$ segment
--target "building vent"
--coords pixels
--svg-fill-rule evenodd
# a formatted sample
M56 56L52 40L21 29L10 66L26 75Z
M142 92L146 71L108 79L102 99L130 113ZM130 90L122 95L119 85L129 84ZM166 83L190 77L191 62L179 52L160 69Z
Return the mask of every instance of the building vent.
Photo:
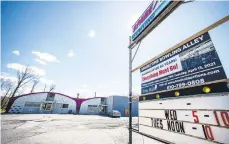
M47 96L46 101L54 101L55 95L55 93L48 93Z

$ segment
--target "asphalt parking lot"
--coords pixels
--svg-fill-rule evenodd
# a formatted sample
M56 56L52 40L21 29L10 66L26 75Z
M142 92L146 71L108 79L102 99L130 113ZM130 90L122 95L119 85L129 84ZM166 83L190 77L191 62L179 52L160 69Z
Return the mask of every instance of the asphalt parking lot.
M68 115L46 114L17 114L15 115L11 114L1 115L1 140L2 144L128 144L128 118L112 118L99 116L87 115ZM141 144L146 143L146 138L144 138L140 135L133 132L133 144ZM133 118L133 123L137 125L137 118Z

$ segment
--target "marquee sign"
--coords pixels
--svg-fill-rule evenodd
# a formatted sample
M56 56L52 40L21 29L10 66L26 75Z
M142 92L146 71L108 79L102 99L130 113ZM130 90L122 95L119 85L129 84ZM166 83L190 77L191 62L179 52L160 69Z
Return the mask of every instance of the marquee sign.
M163 0L154 0L149 6L135 23L132 27L132 34L131 39L136 42L140 40L145 36L163 20L176 8L177 8L182 1Z
M208 94L177 99L178 98L163 100L139 101L139 132L145 134L149 136L156 137L174 143L187 143L189 140L193 143L229 143L229 107L228 103L229 99L229 93L223 94Z
M141 86L142 90L142 94L160 91L165 90L170 90L180 88L184 88L189 86L202 84L213 81L217 80L226 79L226 75L223 68L220 60L216 51L213 43L208 32L207 32L191 40L177 48L162 56L150 63L141 68L140 70L142 77L142 82Z
M134 40L140 35L142 31L144 31L145 28L149 26L152 21L163 11L166 7L167 6L172 2L170 1L164 0L162 1L153 1L150 5L141 16L135 23L132 27L133 32L132 36L132 40Z

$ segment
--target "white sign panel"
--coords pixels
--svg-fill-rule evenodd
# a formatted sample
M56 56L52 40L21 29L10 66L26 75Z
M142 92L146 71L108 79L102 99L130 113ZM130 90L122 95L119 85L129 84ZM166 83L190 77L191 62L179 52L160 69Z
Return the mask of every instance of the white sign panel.
M171 74L178 72L183 70L182 67L179 55L175 56L163 62L158 65L154 66L153 67L149 69L145 72L142 73L142 83L146 83L147 82L152 81L159 78L164 77Z
M229 93L223 94L215 94L211 95L207 94L199 96L192 96L185 98L178 99L180 98L161 100L157 100L143 101L139 102L139 132L153 137L157 137L164 140L175 143L185 143L189 142L194 143L229 143Z

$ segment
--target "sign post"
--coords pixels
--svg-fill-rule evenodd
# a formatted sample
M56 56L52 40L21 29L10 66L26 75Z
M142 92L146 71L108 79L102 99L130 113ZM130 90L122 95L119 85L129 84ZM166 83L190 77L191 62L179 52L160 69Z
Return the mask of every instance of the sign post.
M132 144L132 50L133 49L129 48L129 144ZM129 37L129 41L131 44L131 37Z

